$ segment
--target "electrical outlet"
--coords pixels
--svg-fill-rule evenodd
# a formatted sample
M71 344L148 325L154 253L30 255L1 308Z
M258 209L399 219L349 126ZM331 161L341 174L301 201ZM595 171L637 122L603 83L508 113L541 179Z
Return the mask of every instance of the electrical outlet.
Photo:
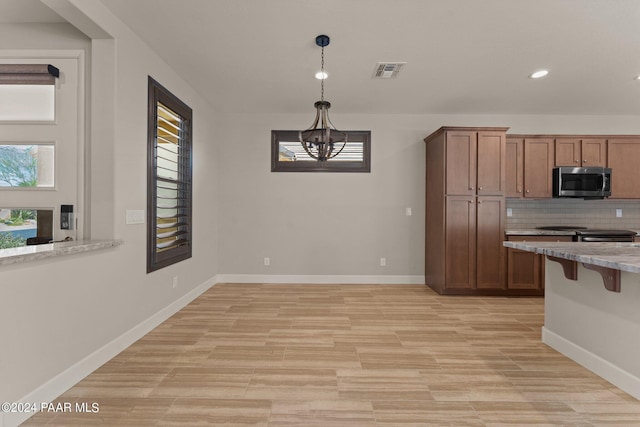
M621 216L622 218L622 209L616 209L616 217L620 218Z
M513 208L507 208L506 213L507 217L512 217L513 214L512 209Z
M412 208L410 207L406 207L405 212L406 216L412 216Z
M263 261L264 262L264 266L270 266L270 259L269 257L265 257Z
M386 258L382 257L384 258L380 258L380 266L384 266L382 267L386 266Z
M172 280L172 286L174 289L178 287L178 276L174 276Z

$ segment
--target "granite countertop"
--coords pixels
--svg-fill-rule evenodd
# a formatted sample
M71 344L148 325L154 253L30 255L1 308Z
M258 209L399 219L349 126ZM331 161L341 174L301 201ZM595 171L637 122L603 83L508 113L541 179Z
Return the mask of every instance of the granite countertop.
M503 242L504 246L521 250L570 260L614 269L636 273L640 273L640 243L613 243L559 242Z
M122 244L124 240L88 240L84 241L77 241L61 242L39 245L35 245L4 249L0 249L0 266L5 265L37 260L77 253L87 252L102 249L118 246Z

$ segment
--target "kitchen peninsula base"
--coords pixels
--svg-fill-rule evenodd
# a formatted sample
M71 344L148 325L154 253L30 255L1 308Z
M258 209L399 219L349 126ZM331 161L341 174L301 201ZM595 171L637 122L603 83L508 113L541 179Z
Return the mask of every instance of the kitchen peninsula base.
M610 382L640 401L640 273L626 270L635 270L635 258L640 259L640 248L638 244L540 243L532 243L526 246L518 243L518 249L545 254L545 316L541 341ZM614 259L619 258L620 292L607 290L600 273L589 268L595 264L583 263L588 256L592 262L614 266ZM575 262L576 269L575 280L568 278L562 264L552 259L558 255ZM603 245L600 253L609 255L580 255L580 250L587 252L598 252L596 245ZM504 246L510 246L520 242L507 242Z

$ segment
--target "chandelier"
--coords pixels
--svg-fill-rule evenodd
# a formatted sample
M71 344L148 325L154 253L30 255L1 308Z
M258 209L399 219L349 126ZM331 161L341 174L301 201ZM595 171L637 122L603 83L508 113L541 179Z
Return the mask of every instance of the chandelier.
M347 142L347 134L336 129L329 118L328 111L331 106L330 102L324 100L324 81L327 75L324 71L324 48L329 45L330 40L327 35L320 35L316 37L316 45L320 46L322 50L321 57L321 72L318 74L321 81L321 99L313 104L316 110L316 117L310 128L305 130L299 131L299 140L306 153L312 158L322 162L335 157L343 150Z

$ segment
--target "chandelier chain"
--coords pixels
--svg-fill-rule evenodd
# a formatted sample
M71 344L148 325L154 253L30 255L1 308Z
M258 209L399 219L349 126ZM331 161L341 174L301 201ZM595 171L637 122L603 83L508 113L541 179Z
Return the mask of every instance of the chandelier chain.
M324 101L324 82L325 78L324 69L324 46L322 46L321 51L321 71L322 75L321 84L321 101Z

